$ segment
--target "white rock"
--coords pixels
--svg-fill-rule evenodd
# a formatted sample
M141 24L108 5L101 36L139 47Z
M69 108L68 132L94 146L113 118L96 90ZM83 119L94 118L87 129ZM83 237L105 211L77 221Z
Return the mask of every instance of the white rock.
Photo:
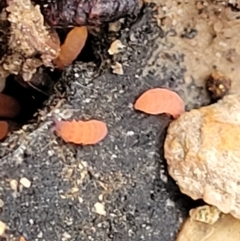
M23 186L26 188L30 188L31 184L31 181L24 177L20 179L20 182L22 185Z
M215 104L185 113L170 124L166 138L164 148L165 157L167 161L169 173L176 181L179 186L181 191L194 199L203 199L206 203L217 206L223 213L230 213L235 217L240 219L240 95L229 95Z
M12 190L17 191L18 187L18 181L14 179L10 180L10 186Z
M96 204L95 202L94 208L94 212L98 213L97 214L105 216L106 214L105 207L103 203L97 202Z
M6 227L7 227L5 223L1 221L0 222L0 236L3 236L5 233Z

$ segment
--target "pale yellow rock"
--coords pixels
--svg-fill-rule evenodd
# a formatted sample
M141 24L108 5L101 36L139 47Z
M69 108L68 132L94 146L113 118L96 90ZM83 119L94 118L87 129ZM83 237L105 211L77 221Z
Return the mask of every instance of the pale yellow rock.
M121 42L120 40L115 40L111 45L108 51L109 54L112 55L119 53L124 47L125 49L125 47Z
M115 64L110 67L114 70L112 72L115 74L119 75L123 75L124 73L123 68L121 63L117 62Z
M96 204L95 202L94 208L94 212L100 215L106 216L106 214L105 207L103 203L97 202Z
M215 104L185 113L170 124L166 138L164 148L165 157L167 161L169 173L176 181L179 186L181 191L194 199L202 199L207 203L215 206L224 213L230 213L235 217L240 219L240 95L229 95Z
M217 207L213 206L206 205L202 206L192 209L189 211L189 214L191 218L191 220L197 221L209 224L211 224L211 225L217 222L220 217L221 212L220 211Z
M23 186L26 188L30 188L31 184L31 181L24 177L20 179L20 182L22 185Z
M18 181L14 179L10 180L10 186L12 190L17 191L18 187Z
M3 236L5 233L6 228L6 224L4 222L0 221L0 236Z
M176 241L232 241L239 241L240 239L240 221L229 214L225 214L221 213L217 221L212 224L201 222L195 220L191 217L187 219L177 237ZM197 212L201 209L198 208L193 210L191 211L193 212Z

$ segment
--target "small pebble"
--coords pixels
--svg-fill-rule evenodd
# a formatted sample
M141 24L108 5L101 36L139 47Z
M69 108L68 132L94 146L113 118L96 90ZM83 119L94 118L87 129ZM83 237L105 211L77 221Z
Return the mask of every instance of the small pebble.
M100 194L98 197L99 201L103 201L103 194Z
M64 232L62 236L62 241L65 241L70 239L71 237L71 235L66 232Z
M37 236L38 238L42 238L43 236L43 232L39 232Z
M17 191L18 187L18 181L13 179L10 181L10 186L12 190Z
M130 36L130 40L133 42L137 40L135 36L133 35L135 34L131 34Z
M30 188L31 184L30 180L28 180L28 179L24 177L25 178L22 178L21 177L20 182L22 185L23 186L26 188Z
M117 62L115 64L110 67L114 70L112 72L115 74L119 75L123 75L124 73L123 68L121 63Z
M111 32L118 32L121 28L121 22L120 21L116 21L116 22L109 23L108 30Z
M111 45L108 51L109 54L112 55L119 53L124 47L125 49L125 47L121 42L120 40L115 40Z
M2 199L0 199L0 207L1 209L4 205L4 203Z
M97 202L96 204L95 202L94 208L96 213L100 215L106 216L106 213L104 204L103 204L99 202Z
M30 219L29 222L32 226L34 224L34 220L32 219Z
M0 221L0 236L4 235L6 228L6 224L4 222Z
M53 156L54 155L54 151L52 150L48 150L48 154L49 156Z

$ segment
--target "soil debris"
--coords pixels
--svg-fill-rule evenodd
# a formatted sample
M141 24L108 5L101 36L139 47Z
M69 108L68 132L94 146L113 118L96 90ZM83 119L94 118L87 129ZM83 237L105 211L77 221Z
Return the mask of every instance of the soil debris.
M208 91L210 95L212 100L214 101L218 100L222 98L230 91L231 85L231 79L219 72L213 72L210 76L206 81L206 88Z
M186 82L194 80L194 83L198 86L205 87L205 80L210 76L213 71L219 71L223 73L231 79L234 87L231 89L232 93L240 93L239 77L240 75L240 48L239 44L240 34L240 10L239 1L231 1L227 0L217 1L218 0L210 1L205 0L201 1L183 0L178 1L174 0L144 0L148 2L154 2L158 5L155 16L159 26L165 31L169 33L165 38L173 44L172 48L164 51L167 55L173 52L184 54L184 65L186 69L184 78Z

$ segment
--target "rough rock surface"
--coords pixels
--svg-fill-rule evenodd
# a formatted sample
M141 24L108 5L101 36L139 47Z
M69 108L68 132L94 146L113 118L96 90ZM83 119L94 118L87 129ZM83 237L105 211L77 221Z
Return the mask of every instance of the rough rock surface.
M240 111L240 95L229 95L215 104L205 107L187 112L170 124L164 146L165 157L169 166L169 173L177 182L182 192L190 196L194 199L198 199L202 198L205 202L217 206L223 213L230 213L235 217L240 219L240 187L239 183L240 179Z
M240 234L239 230L240 226L240 221L229 214L225 214L221 213L218 218L217 221L212 224L207 223L196 220L191 217L188 218L184 224L176 240L177 241L216 241L223 240L232 241L236 241L240 240ZM219 215L215 212L208 212L206 206L190 210L198 216L202 218L205 217L208 219L214 218L215 214ZM204 211L204 213L201 212Z

